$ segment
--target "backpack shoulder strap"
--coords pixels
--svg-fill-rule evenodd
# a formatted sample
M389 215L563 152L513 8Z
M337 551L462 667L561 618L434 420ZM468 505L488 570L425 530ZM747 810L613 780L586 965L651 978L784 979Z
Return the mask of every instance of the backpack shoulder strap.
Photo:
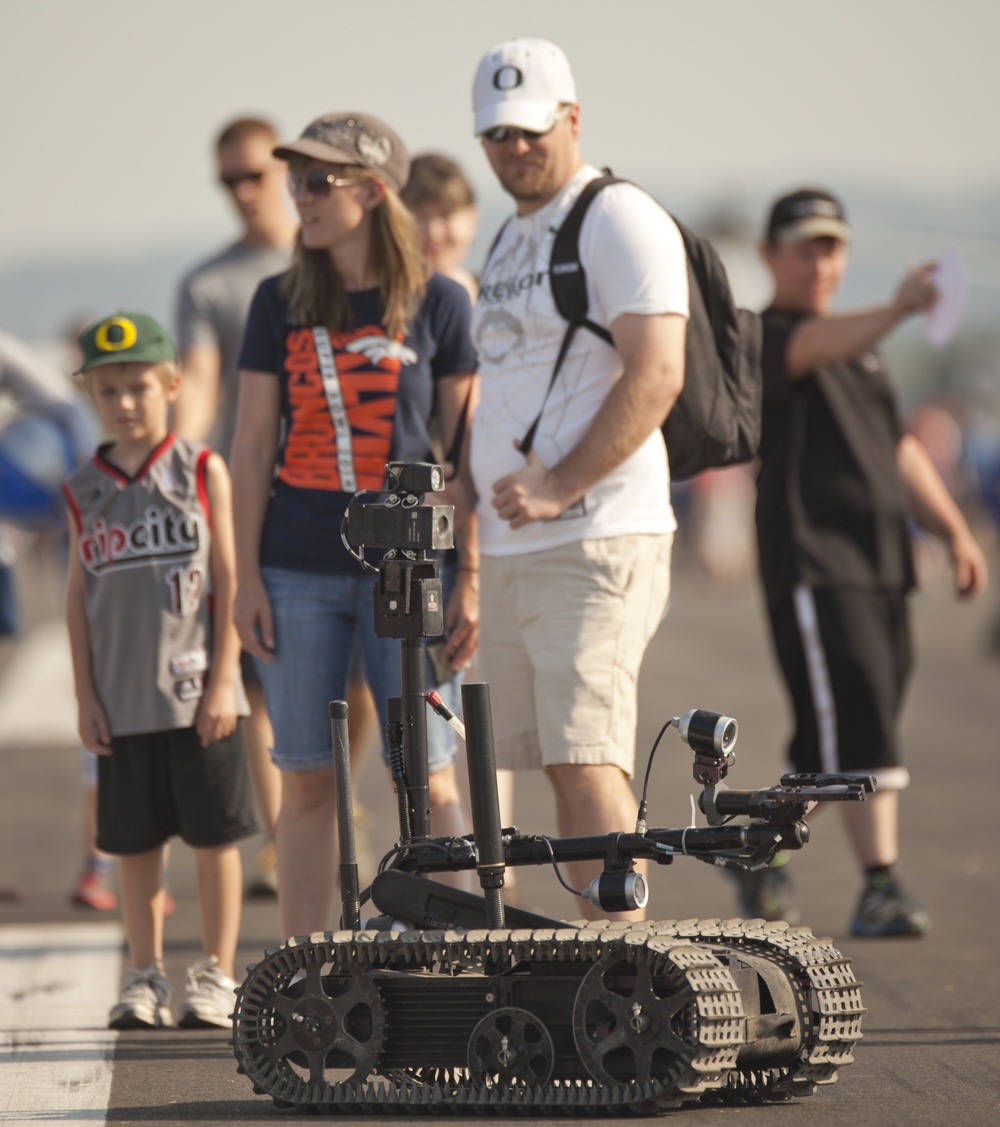
M610 332L587 317L589 305L585 270L580 260L579 237L585 215L594 198L605 187L621 181L605 169L603 175L587 182L556 233L550 258L550 289L558 312L568 322L539 412L521 442L521 451L525 456L529 453L548 398L578 328L584 327L608 343L613 343Z
M586 273L580 260L579 239L584 218L591 203L600 191L612 184L623 182L605 169L604 175L587 182L556 234L550 259L550 283L552 295L559 313L573 327L584 327L611 344L611 336L607 329L588 319L589 300L587 294Z

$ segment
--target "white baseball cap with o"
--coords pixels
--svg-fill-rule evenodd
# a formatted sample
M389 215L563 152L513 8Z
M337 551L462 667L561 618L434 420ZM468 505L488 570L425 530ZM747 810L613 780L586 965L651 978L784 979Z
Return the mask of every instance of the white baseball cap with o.
M576 86L566 55L558 46L546 39L518 38L495 45L481 58L473 84L474 131L477 136L497 126L510 126L543 133L554 127L560 106L577 102Z

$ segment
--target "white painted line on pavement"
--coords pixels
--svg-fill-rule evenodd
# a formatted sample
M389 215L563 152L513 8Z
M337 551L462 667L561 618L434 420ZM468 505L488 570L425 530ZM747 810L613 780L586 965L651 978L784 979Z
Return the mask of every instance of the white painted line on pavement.
M17 1124L42 1122L101 1123L106 1122L116 1032L106 1028L107 1014L117 998L121 974L123 933L120 923L12 926L0 928L0 1122Z

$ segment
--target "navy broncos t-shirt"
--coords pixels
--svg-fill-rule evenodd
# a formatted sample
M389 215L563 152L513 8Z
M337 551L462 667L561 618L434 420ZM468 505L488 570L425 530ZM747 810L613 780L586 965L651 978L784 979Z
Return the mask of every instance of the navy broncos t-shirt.
M279 292L280 276L268 278L258 288L249 312L239 362L239 368L273 374L280 380L282 432L274 485L263 525L260 565L309 572L355 574L358 566L343 546L339 528L348 503L357 490L382 488L387 461L428 461L431 456L429 425L435 403L435 380L476 371L476 356L470 335L471 306L464 288L436 273L429 280L423 301L405 338L391 339L381 323L383 308L378 289L349 294L355 327L342 334L290 322L287 303Z

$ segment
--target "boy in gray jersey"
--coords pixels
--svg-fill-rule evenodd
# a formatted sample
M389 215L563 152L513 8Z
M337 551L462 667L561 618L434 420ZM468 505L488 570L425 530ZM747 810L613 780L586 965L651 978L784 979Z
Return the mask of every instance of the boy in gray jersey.
M194 848L203 923L204 957L189 968L182 1026L231 1026L233 967L240 920L241 864L236 841L257 831L237 720L248 712L239 672L239 641L230 616L235 586L230 484L222 457L176 437L168 430L168 410L180 387L175 351L163 327L144 314L121 312L90 327L81 335L82 373L110 442L100 446L92 459L65 482L71 539L67 596L67 614L82 742L98 755L98 848L119 856L123 910L132 963L108 1022L112 1028L162 1027L174 1024L168 1000L172 989L163 972L163 848L175 834Z

